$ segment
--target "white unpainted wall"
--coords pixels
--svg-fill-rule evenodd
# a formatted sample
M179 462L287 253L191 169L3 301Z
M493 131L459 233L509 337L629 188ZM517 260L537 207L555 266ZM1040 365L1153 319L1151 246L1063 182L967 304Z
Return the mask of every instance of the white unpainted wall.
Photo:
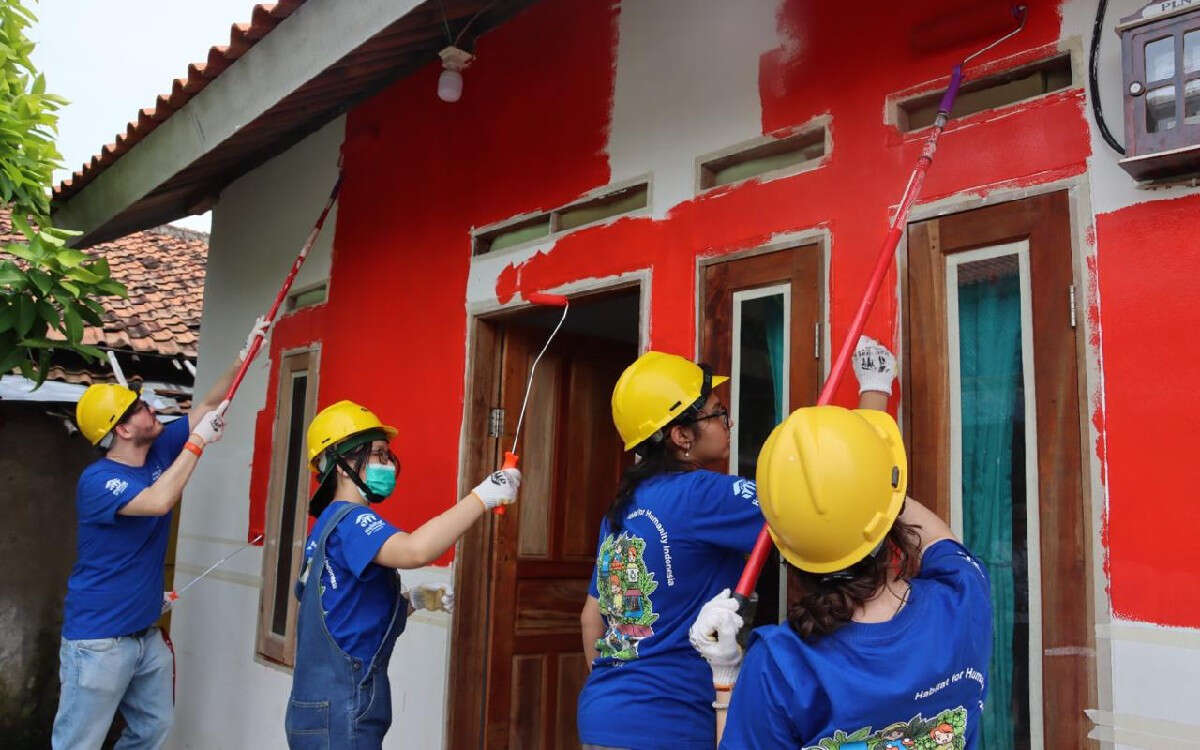
M245 336L256 316L265 313L336 180L338 154L344 135L345 118L339 118L291 149L246 175L224 191L213 215L196 385L198 394L206 391L244 344ZM284 747L283 721L291 682L290 672L255 658L263 548L255 546L236 555L211 576L189 590L174 609L172 630L175 644L177 673L176 724L169 743L172 748ZM266 402L268 366L262 355L249 371L228 414L224 439L207 450L187 490L183 504L176 560L176 588L243 543L248 523L248 491L256 417ZM443 742L443 716L449 618L445 614L421 612L411 617L394 653L390 671L395 727L384 747L440 747ZM329 278L332 241L337 215L336 206L294 285L297 289ZM448 568L429 568L404 573L405 584L451 582Z

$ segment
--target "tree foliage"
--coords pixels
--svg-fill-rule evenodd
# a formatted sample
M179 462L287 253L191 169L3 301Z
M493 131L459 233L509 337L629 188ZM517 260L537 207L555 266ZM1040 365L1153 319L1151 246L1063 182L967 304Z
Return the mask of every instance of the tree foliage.
M29 59L34 46L24 33L36 19L21 0L0 0L0 200L10 208L13 228L21 233L26 241L0 246L0 375L17 368L41 385L57 350L76 352L90 360L100 359L101 350L81 343L85 324L100 325L104 309L97 299L108 295L127 296L126 288L112 278L107 262L68 246L68 241L80 233L53 227L50 220L50 189L53 173L61 159L54 142L57 131L57 112L67 101L47 92L45 80Z

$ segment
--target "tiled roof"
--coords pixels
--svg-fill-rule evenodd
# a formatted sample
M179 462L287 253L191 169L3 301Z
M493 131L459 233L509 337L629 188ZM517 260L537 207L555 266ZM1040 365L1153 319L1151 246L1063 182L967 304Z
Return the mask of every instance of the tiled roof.
M54 199L59 200L66 199L78 192L101 172L184 105L262 38L303 4L305 0L282 0L278 3L254 5L250 22L232 24L229 45L212 46L205 61L189 64L186 78L175 79L170 92L158 96L155 107L140 110L136 119L129 122L124 132L116 135L114 142L105 146L77 171L54 188Z
M102 327L89 326L84 329L83 343L107 348L127 350L137 353L196 358L197 339L201 320L208 238L205 233L165 226L131 234L113 241L94 245L89 252L108 261L113 278L127 286L129 298L104 297L99 300L106 309ZM0 211L0 243L21 242L24 237L13 233L8 210Z

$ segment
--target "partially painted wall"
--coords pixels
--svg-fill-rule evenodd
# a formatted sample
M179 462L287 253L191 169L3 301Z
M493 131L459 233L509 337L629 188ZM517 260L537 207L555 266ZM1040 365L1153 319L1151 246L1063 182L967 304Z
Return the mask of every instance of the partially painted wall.
M480 40L462 101L450 106L433 97L438 69L434 64L351 110L344 127L345 179L330 259L313 258L306 274L331 276L329 302L281 319L271 341L271 371L256 370L241 395L221 466L195 481L185 505L179 560L201 564L262 530L274 410L273 383L281 351L321 345L320 405L353 397L403 428L395 446L404 466L395 497L380 508L400 528L412 528L453 503L470 484L459 486L465 364L469 315L519 303L530 290L576 290L635 273L648 282L648 346L695 355L697 261L799 236L822 238L828 258L828 338L838 342L850 318L892 209L922 146L920 134L902 134L889 110L895 98L940 87L961 49L918 58L908 49L908 30L946 4L925 0L851 18L838 3L762 0L735 4L678 0L631 3L545 0ZM924 217L1052 189L1070 190L1077 243L1075 265L1086 344L1082 353L1097 571L1100 737L1136 745L1149 725L1180 738L1195 730L1186 702L1200 665L1200 597L1189 583L1200 571L1190 532L1199 520L1190 500L1186 440L1200 410L1188 387L1200 376L1200 358L1182 355L1177 335L1199 324L1191 281L1200 267L1194 244L1200 205L1196 190L1137 191L1095 134L1082 82L1094 2L1032 3L1027 30L989 55L1003 69L1066 49L1075 56L1076 85L1068 90L957 121L946 132L918 211ZM212 380L274 290L330 184L342 132L337 122L226 190L215 214L207 298L224 300L205 311L199 388ZM212 583L203 606L176 615L182 688L195 691L196 705L182 708L177 738L195 748L221 730L203 717L226 716L253 741L278 742L288 677L252 661L260 558L246 553L230 570L245 580ZM513 217L559 206L602 186L643 176L651 182L648 211L471 261L470 231ZM696 157L820 119L830 124L832 149L821 166L805 173L696 193ZM440 742L447 620L410 624L393 663L396 747L414 731L435 745ZM1119 130L1119 61L1111 21L1134 10L1135 2L1113 2L1100 63L1110 124ZM879 299L867 331L896 345L898 294ZM837 401L853 403L853 387L845 382ZM421 575L450 577L444 566Z

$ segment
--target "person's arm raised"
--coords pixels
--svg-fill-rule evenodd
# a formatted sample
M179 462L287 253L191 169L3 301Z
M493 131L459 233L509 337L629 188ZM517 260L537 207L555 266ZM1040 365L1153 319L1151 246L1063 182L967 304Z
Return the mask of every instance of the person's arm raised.
M401 569L421 568L443 555L471 525L486 512L498 506L515 502L521 479L520 470L506 469L492 473L469 494L458 501L454 506L424 524L411 533L395 533L385 541L373 561L382 566Z
M210 410L201 416L188 439L186 446L167 469L150 485L117 511L118 515L131 516L166 516L181 499L183 490L197 464L204 447L220 439L224 425L216 411Z
M909 496L905 502L904 508L897 519L914 527L919 537L921 554L936 542L948 539L957 540L951 529L940 517L920 503Z

